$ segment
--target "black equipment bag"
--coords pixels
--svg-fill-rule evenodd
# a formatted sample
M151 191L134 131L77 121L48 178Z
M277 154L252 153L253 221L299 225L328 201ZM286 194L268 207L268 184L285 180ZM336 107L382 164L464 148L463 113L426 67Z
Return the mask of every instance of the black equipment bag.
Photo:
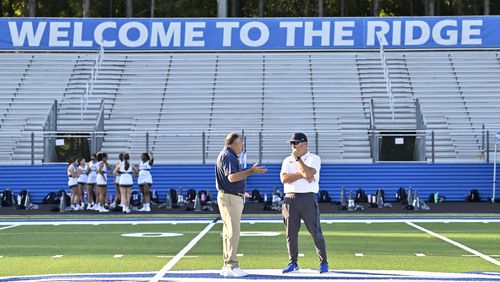
M329 203L331 202L331 199L328 191L324 190L320 190L322 191L319 191L319 198L318 202Z
M1 193L1 197L0 202L1 200L1 206L6 207L12 207L15 201L14 200L14 195L11 190L7 188Z

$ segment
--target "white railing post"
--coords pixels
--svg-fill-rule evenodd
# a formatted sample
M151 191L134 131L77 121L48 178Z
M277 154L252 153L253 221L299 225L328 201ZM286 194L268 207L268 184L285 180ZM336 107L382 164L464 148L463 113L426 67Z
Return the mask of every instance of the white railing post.
M102 62L104 55L104 48L101 46L98 53L97 54L94 64L90 73L90 77L89 80L86 85L85 92L82 96L81 103L81 119L83 122L83 115L84 111L87 111L88 105L89 96L93 94L94 85L98 75L100 66Z
M392 87L389 75L389 71L386 62L385 54L384 49L385 39L379 36L378 39L379 40L381 65L382 65L384 76L386 83L386 90L388 94L390 103L390 107L392 114L392 120L396 119L395 118L394 103L394 99L392 91Z

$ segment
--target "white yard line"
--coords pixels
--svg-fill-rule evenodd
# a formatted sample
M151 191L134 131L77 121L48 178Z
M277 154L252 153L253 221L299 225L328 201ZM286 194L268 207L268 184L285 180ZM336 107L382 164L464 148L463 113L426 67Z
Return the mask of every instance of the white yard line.
M24 220L8 221L0 221L0 226L10 225L21 226L31 226L35 225L39 226L56 225L54 226L65 225L96 225L94 226L111 224L126 225L131 225L135 224L139 225L152 224L152 225L159 224L173 224L171 225L180 224L207 224L213 221L213 219L186 220L168 220L164 219L154 220L121 220L101 220L96 222L95 220L50 220L44 221L30 220L22 221Z
M36 225L40 226L53 225L98 225L117 224L121 225L168 224L174 225L181 224L207 224L213 221L213 219L206 218L208 219L184 220L161 219L145 220L132 219L128 220L119 219L101 220L97 221L93 220L56 220L52 219L46 220L22 220L0 221L0 226L7 226L5 227L0 227L0 230L18 226L29 226ZM342 223L373 223L404 223L409 221L417 223L431 222L440 223L446 222L461 223L473 223L485 222L485 220L490 223L500 223L500 217L497 217L489 219L481 218L482 219L468 218L451 219L443 218L411 218L389 219L382 218L338 219L322 219L321 222L325 224ZM241 222L253 224L262 223L282 223L282 219L242 219Z
M432 231L424 228L411 222L407 222L405 223L413 227L431 235L447 242L468 252L478 256L498 266L500 266L500 262L496 260L491 257L473 249L462 244L452 240L446 237Z
M217 221L215 220L208 225L180 251L177 255L168 262L150 281L153 282L157 282L164 277L166 273L172 269L175 264L179 261L198 243L215 225Z
M18 226L17 224L8 226L2 227L0 227L0 230L3 230L11 228Z

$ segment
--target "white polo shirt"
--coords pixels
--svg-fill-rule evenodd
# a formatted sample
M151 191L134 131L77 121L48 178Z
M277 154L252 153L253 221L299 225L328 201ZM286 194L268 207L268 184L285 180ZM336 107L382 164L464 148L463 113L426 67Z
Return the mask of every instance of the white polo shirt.
M321 165L321 160L319 156L308 152L303 156L301 157L302 161L308 166L313 168L316 170L316 174L314 176L314 180L310 183L304 178L299 179L291 183L284 184L284 193L318 193L319 189L319 176ZM288 156L288 157L284 159L281 170L280 175L284 173L294 173L299 172L298 164L292 156Z

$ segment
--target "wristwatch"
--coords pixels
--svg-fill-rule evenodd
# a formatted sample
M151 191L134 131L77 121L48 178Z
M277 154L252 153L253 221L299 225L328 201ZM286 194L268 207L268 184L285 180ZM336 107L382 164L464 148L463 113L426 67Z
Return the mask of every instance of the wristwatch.
M302 158L300 157L296 157L295 160L298 161Z

